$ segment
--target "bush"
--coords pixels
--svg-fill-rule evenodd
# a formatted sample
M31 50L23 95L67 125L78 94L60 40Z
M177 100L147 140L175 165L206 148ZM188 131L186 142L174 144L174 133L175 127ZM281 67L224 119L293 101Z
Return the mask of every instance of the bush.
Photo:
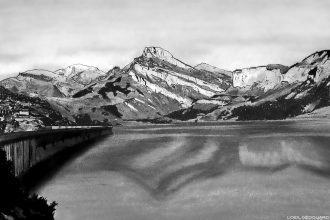
M277 120L284 119L289 117L293 117L302 113L303 105L303 103L299 100L288 100L282 99L275 102L267 102L262 104L258 106L242 106L237 108L232 111L232 115L235 117L238 117L238 120Z
M26 191L21 188L19 183L17 179L14 175L13 170L12 163L6 159L6 154L1 148L0 151L0 189L0 219L6 219L29 220L31 219L36 220L54 220L54 211L55 213L56 202L52 202L51 204L48 204L46 199L35 194L29 195Z

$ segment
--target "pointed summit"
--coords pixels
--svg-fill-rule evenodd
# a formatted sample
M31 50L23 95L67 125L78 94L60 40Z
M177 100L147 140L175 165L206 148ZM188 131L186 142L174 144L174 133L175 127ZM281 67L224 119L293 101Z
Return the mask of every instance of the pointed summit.
M145 47L145 48L143 51L143 52L142 56L146 58L153 59L155 58L160 60L165 61L176 66L184 68L189 68L189 66L183 62L176 58L168 51L160 47Z
M143 56L148 57L146 58L151 58L156 57L160 59L166 60L168 59L172 59L174 58L172 54L168 51L160 47L146 47L143 52Z

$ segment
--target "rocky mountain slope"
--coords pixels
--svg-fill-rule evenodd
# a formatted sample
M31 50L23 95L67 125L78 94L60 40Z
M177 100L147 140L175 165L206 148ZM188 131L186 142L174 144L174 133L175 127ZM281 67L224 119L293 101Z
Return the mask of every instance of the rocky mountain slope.
M51 105L45 100L38 97L32 97L21 94L14 93L5 88L0 85L0 115L3 121L2 125L5 127L0 128L0 132L4 130L7 122L13 124L12 122L17 123L17 128L22 130L29 129L33 129L33 127L41 127L49 125L68 125L73 122L71 122L64 118L61 113L53 109ZM22 110L24 112L28 112L28 115L21 115Z
M87 66L79 64L75 64L68 67L64 69L60 69L56 71L51 71L39 69L35 69L26 71L18 74L18 76L6 79L0 82L0 86L1 85L10 90L14 92L24 93L30 95L35 95L49 97L70 97L71 95L84 88L84 86L96 80L101 80L108 75L95 67Z
M198 70L205 71L221 76L228 76L230 79L232 76L232 72L230 71L224 70L206 63L201 63L197 65L194 68Z
M260 92L256 94L259 94L265 92L275 87L282 82L285 74L289 68L285 66L278 64L272 64L265 66L253 67L235 70L233 73L233 87L241 91L241 93L254 89L254 90L258 89Z
M323 79L328 77L330 73L330 50L324 50L322 51L316 52L290 67L290 68L285 75L283 81L286 81L290 83L295 82L302 82L306 80L311 79L316 82L318 82L322 80Z
M312 83L307 80L288 91L287 93L280 96L272 101L266 101L262 99L259 99L249 105L241 106L232 110L231 117L237 117L238 120L252 120L279 119L283 119L307 113L311 113L316 109L322 108L330 105L330 76L316 83Z
M282 70L281 80L274 84L274 87L255 97L251 100L237 103L231 103L224 107L220 107L212 112L200 117L201 120L214 120L234 118L241 120L249 120L278 119L282 119L310 113L318 109L327 108L330 104L330 63L329 50L323 50L315 53L311 55L287 69L284 74Z
M156 119L169 114L172 112L189 107L196 103L200 105L216 102L216 104L224 104L211 98L231 86L231 77L222 73L215 74L209 71L197 69L174 57L170 52L158 47L146 47L140 56L136 58L123 69L115 68L108 72L108 77L91 83L71 96L71 98L55 97L47 98L54 106L58 106L60 111L65 112L65 115L89 115L92 120L105 121L110 121L118 118L127 120Z
M290 67L277 64L273 64L236 70L231 72L203 63L193 66L175 57L168 51L159 47L146 47L141 55L123 68L116 67L106 73L97 68L78 64L52 72L44 70L32 70L21 73L16 78L9 78L0 82L0 84L13 92L40 97L48 102L54 111L59 112L70 121L81 124L109 123L114 121L129 120L155 121L186 120L214 120L236 118L242 120L251 119L270 119L269 115L260 113L259 109L270 112L274 119L280 119L306 113L328 105L326 101L330 63L328 50L317 52ZM248 112L251 116L255 110L260 118L243 116Z

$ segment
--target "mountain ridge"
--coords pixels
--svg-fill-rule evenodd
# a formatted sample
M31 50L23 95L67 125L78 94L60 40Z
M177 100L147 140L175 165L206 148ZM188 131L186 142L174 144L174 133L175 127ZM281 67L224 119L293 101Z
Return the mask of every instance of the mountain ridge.
M88 117L90 122L94 121L110 123L115 120L172 121L173 120L215 120L231 118L232 109L236 115L240 106L253 106L250 108L256 108L266 102L275 103L278 98L285 100L289 93L295 99L287 98L300 106L296 97L310 97L321 98L315 94L309 94L309 90L322 86L322 91L328 88L325 82L330 74L329 50L318 51L308 56L290 67L279 64L270 64L227 71L203 62L194 66L174 57L172 53L160 47L151 46L143 49L142 54L122 68L117 67L105 72L96 67L82 64L73 64L61 69L53 71L38 69L34 69L19 73L17 77L13 77L2 80L0 84L12 91L43 98L56 109L72 121L84 117ZM322 101L322 105L326 106L327 101ZM287 105L287 101L282 101L282 105ZM292 92L297 88L301 88L296 92ZM320 105L316 104L315 109Z

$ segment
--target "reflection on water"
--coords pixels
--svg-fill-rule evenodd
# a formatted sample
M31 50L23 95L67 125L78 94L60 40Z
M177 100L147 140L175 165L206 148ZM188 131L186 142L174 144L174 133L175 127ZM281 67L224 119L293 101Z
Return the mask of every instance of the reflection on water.
M330 153L328 145L330 139L324 137L322 141L315 141L313 137L296 138L288 137L284 139L272 138L242 138L242 141L231 140L223 137L211 137L203 138L186 135L182 137L177 136L173 137L152 137L127 143L126 145L116 148L110 149L100 158L95 158L95 155L88 157L84 159L85 167L85 171L101 170L114 171L119 172L138 184L145 189L156 199L164 199L168 196L193 182L199 181L224 175L233 169L237 169L251 168L257 172L263 170L257 168L265 168L272 172L276 172L294 166L298 166L303 169L317 173L321 172L327 174L330 169L329 163ZM87 165L92 163L92 167Z
M330 158L329 137L330 125L326 124L300 124L290 122L280 123L276 122L268 123L218 124L194 126L160 126L117 128L114 136L97 144L83 155L73 161L64 168L51 180L38 190L41 194L59 202L58 219L216 219L285 219L287 215L316 214L320 215L328 213L330 193L329 189ZM94 211L89 210L90 205Z
M253 167L278 168L287 165L294 165L310 167L316 169L316 170L329 171L330 167L329 160L329 150L328 143L325 139L323 143L313 142L313 138L298 138L300 139L286 138L285 140L277 139L262 139L252 140L240 143L239 148L239 157L240 161L244 166Z
M208 178L223 174L228 166L237 161L237 149L232 147L233 143L228 142L219 144L217 140L213 138L209 139L191 137L165 137L149 138L127 143L125 146L110 149L100 158L95 158L94 154L84 159L85 166L84 171L103 170L119 172L138 184L145 189L156 199L162 199L177 191L191 182Z

